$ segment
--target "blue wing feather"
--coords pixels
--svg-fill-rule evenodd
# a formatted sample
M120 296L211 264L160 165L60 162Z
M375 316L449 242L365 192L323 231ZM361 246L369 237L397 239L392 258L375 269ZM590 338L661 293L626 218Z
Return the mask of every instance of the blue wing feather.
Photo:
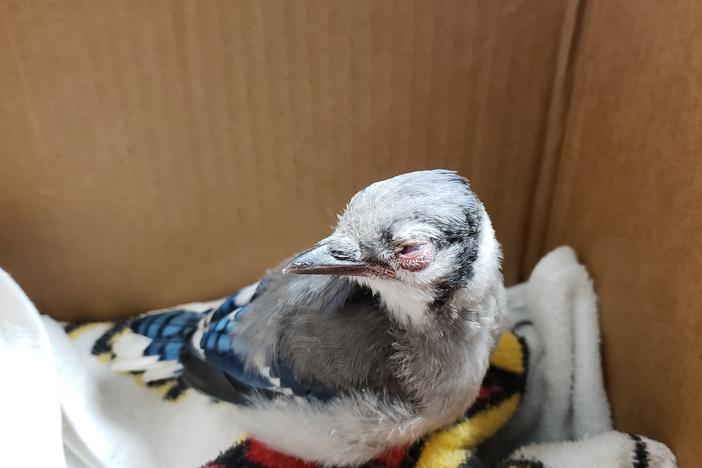
M205 357L206 362L220 369L239 382L258 389L274 390L276 386L271 382L270 377L265 376L262 372L252 368L246 368L244 355L246 350L245 344L235 334L237 323L249 310L249 303L241 307L232 309L230 305L235 304L234 300L223 303L223 310L229 310L228 314L223 316L217 312L212 316L220 316L219 320L211 322L200 340L199 346Z
M303 382L296 378L289 364L277 356L263 368L254 368L245 366L247 349L246 341L236 333L238 322L249 313L251 305L267 286L265 280L255 286L253 293L250 288L243 288L225 300L219 307L202 312L196 312L183 309L170 311L138 318L131 323L131 329L136 333L149 337L152 341L144 351L143 355L158 355L160 360L178 360L186 347L194 348L208 366L225 373L233 380L252 390L266 391L273 395L282 394L326 400L336 396L336 392L320 384ZM192 337L199 327L205 327L199 342L192 342Z
M204 318L207 312L197 312L180 309L141 317L131 322L130 327L133 332L147 337L152 340L143 352L144 356L158 355L160 360L178 360L184 345L197 328L199 321Z
M149 315L134 320L131 324L131 329L135 332L153 339L159 339L177 337L185 337L193 333L197 327L197 323L207 312L195 312L181 309L166 312L161 314Z

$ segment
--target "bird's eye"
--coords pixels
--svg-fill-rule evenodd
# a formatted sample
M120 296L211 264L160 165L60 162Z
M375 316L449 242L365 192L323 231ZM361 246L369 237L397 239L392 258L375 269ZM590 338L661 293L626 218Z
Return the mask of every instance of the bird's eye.
M402 245L396 252L398 263L401 268L408 271L420 271L427 267L433 258L434 250L430 244L426 243L407 243L409 244Z
M407 245L403 246L399 252L400 255L407 255L420 250L421 248L421 244L416 244L414 245Z

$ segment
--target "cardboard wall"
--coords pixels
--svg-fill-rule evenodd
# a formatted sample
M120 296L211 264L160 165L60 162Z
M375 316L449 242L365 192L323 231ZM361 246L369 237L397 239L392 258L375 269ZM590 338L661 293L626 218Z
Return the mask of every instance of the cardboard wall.
M671 2L649 2L597 0L585 3L574 66L574 83L546 248L565 243L573 245L594 276L600 300L607 379L616 425L620 430L638 432L670 444L683 467L699 466L702 455L700 424L702 417L702 228L702 27L702 4L694 0Z
M671 443L685 467L702 458L697 425L702 415L702 321L699 279L702 275L700 200L702 196L702 9L695 0L673 2L604 0L466 2L460 1L182 1L88 1L34 2L0 0L0 265L12 273L43 310L63 319L112 317L191 300L221 296L257 277L264 268L325 235L348 197L369 182L412 169L444 166L469 175L492 215L505 251L505 273L509 283L525 275L545 250L563 243L573 244L594 275L600 295L609 386L617 426Z
M518 276L544 139L565 8L562 2L360 1L241 1L89 1L33 2L0 0L0 159L0 264L14 275L42 310L64 319L111 317L190 300L221 296L258 277L263 269L326 235L347 198L370 182L413 169L447 167L468 175L491 212L505 251L507 280L513 282Z

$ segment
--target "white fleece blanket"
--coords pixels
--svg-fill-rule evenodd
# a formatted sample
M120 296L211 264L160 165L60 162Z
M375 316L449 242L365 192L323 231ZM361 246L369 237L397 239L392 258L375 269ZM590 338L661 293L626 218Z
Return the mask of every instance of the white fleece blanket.
M213 459L240 437L234 408L171 382L150 388L143 384L139 376L117 373L101 359L98 339L115 324L91 324L67 333L62 324L40 314L12 278L0 269L0 370L3 380L0 402L0 466L84 467L195 467ZM492 450L516 460L538 461L544 466L605 466L664 467L675 466L674 455L663 445L648 439L612 431L609 406L605 394L600 364L596 298L589 276L570 248L560 248L547 255L537 266L527 282L509 289L509 326L528 343L530 353L526 395L512 420L489 441ZM205 310L219 301L181 306L195 310Z

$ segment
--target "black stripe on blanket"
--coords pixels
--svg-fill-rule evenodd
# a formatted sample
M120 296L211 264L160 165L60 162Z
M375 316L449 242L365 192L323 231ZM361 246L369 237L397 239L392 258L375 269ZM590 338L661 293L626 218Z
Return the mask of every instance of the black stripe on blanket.
M180 375L175 380L174 385L168 390L164 396L164 400L176 401L184 392L190 388Z
M542 462L537 460L521 459L509 459L499 464L499 468L547 468Z
M128 325L127 321L115 321L112 326L104 333L97 340L94 344L91 351L92 354L97 356L103 354L108 354L112 360L115 356L112 350L112 342L115 337L126 329Z
M79 321L67 323L64 325L64 329L65 333L69 334L91 323L86 320L81 320Z
M628 434L630 438L634 441L634 459L632 464L633 468L646 468L649 466L649 462L648 458L649 456L647 446L645 442L641 438L641 437L635 434Z

